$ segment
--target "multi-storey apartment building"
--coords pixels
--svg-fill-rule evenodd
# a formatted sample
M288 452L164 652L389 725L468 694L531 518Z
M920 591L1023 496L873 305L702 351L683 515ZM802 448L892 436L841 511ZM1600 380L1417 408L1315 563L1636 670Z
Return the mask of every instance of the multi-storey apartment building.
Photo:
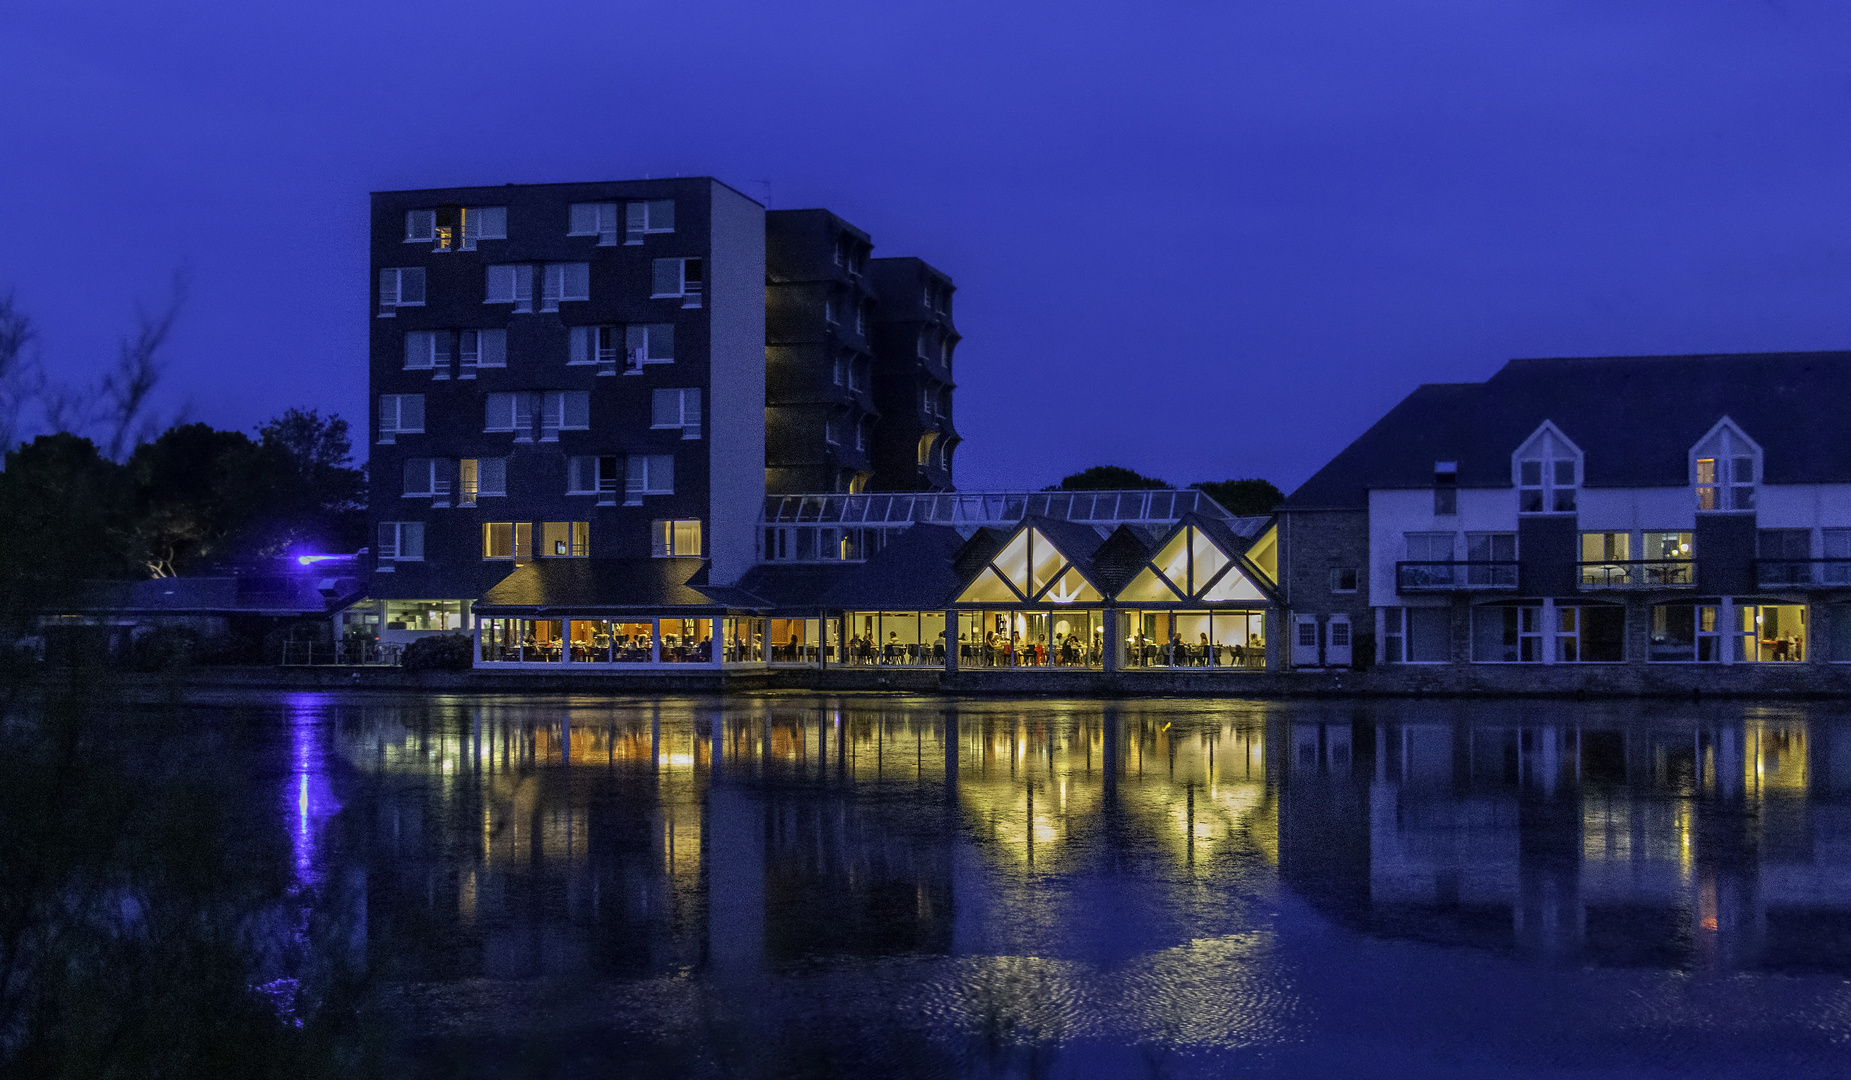
M765 411L764 212L758 203L709 178L384 192L373 195L371 349L374 596L388 601L472 599L532 560L683 558L708 561L714 581L738 577L755 559L754 528L764 494Z
M874 358L872 348L872 313L876 304L867 280L871 242L868 235L825 209L772 211L766 214L766 488L772 493L864 491L873 470L871 448L879 415L874 403Z
M874 399L882 417L873 446L874 491L952 491L952 456L959 439L952 423L953 355L959 336L952 321L952 280L918 258L902 257L872 260L871 274L879 301L874 310Z
M1278 526L1290 663L1299 667L1347 667L1360 656L1390 666L1447 666L1488 674L1493 667L1552 669L1564 689L1627 667L1633 685L1678 678L1675 666L1807 665L1816 679L1838 677L1823 666L1851 657L1851 460L1843 436L1843 388L1851 382L1851 353L1514 360L1484 383L1421 386L1288 498Z

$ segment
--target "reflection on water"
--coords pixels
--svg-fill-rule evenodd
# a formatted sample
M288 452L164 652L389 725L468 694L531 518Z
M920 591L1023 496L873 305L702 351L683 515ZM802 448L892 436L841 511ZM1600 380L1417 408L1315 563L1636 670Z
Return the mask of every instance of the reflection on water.
M414 1031L518 1034L544 1022L723 1045L738 1023L748 1059L767 1031L849 1043L878 1030L918 1032L941 1071L1038 1069L1058 1060L1062 1076L1210 1069L1218 1052L1288 1071L1440 1057L1485 1063L1679 1061L1690 1072L1743 1064L1771 1044L1801 1063L1851 1034L1851 728L1798 709L1566 705L1324 706L1183 702L972 702L878 697L539 701L311 696L290 699L300 770L292 772L303 875L360 874L370 971L402 989L399 1010ZM316 833L344 820L348 842L319 858ZM1741 1002L1771 994L1751 1021Z

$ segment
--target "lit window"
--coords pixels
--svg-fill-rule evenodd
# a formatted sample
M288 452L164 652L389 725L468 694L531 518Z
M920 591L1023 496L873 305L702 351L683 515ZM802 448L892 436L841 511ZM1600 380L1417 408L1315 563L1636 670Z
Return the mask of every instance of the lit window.
M938 436L938 432L927 432L921 436L918 448L918 465L923 467L931 465L931 455L933 445Z
M530 522L483 523L483 556L484 560L519 559L531 557L532 545L532 527Z
M435 210L409 210L406 215L405 242L409 243L420 242L433 242L435 237Z
M486 268L486 281L485 304L512 304L516 313L532 313L534 266L522 264L510 265L491 265Z
M380 270L379 287L379 317L394 317L398 308L425 305L425 271L422 267L384 269Z
M400 394L396 395L380 395L378 412L379 420L379 444L393 444L399 434L422 433L424 429L424 396L420 394Z
M700 557L702 553L701 520L697 519L657 520L652 525L653 538L652 552L655 557Z
M698 439L701 434L701 390L697 389L658 389L653 391L652 406L652 429L677 428L681 430L683 439Z
M617 244L617 203L579 203L569 206L569 236L596 236L598 246L609 246Z
M626 204L626 244L641 244L644 236L651 233L672 233L674 229L674 200L651 200L631 203Z
M1756 486L1760 480L1760 450L1726 418L1693 450L1692 481L1696 496L1697 509L1701 511L1752 511L1756 504Z
M482 458L459 460L460 488L460 502L464 505L473 505L478 497L506 496L506 458Z
M589 299L589 263L553 263L543 266L542 306L541 311L546 312L558 311L561 301L584 301Z
M380 522L376 558L381 562L422 561L424 554L424 524L420 522Z
M581 558L589 556L589 524L585 522L545 522L542 526L541 544L539 554L545 558L558 558L562 557Z

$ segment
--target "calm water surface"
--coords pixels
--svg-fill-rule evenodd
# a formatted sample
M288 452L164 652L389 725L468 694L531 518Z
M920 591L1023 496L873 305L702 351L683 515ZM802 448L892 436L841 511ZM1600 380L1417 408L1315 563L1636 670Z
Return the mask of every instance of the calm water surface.
M1851 714L1835 706L1002 701L776 695L753 699L485 698L307 694L219 700L202 708L274 711L289 760L278 801L300 873L320 897L319 947L347 950L376 979L407 1060L422 1075L1371 1076L1840 1076L1851 1068Z

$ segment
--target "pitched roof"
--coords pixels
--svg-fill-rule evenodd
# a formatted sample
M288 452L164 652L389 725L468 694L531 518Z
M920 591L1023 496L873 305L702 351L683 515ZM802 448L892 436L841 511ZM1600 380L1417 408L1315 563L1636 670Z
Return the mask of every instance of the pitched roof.
M1584 452L1584 485L1590 487L1679 487L1688 483L1688 451L1726 415L1765 450L1764 480L1778 485L1851 481L1851 437L1847 436L1846 386L1851 386L1851 351L1512 360L1484 383L1428 384L1416 389L1289 496L1285 510L1363 509L1369 488L1428 488L1436 461L1457 461L1460 487L1511 487L1510 455L1546 421L1551 421Z
M739 591L758 598L761 605L777 608L813 608L819 605L824 594L861 568L859 564L840 562L827 563L768 563L755 565L744 574L735 585Z
M495 608L547 609L558 612L604 610L625 608L702 607L726 606L727 600L696 587L690 582L704 569L704 561L693 558L652 558L644 559L543 559L523 564L489 589L478 602L476 610L491 613Z
M859 610L925 610L946 608L962 581L956 569L959 554L967 543L959 532L948 526L916 524L900 532L882 548L823 595L820 604L828 609Z

